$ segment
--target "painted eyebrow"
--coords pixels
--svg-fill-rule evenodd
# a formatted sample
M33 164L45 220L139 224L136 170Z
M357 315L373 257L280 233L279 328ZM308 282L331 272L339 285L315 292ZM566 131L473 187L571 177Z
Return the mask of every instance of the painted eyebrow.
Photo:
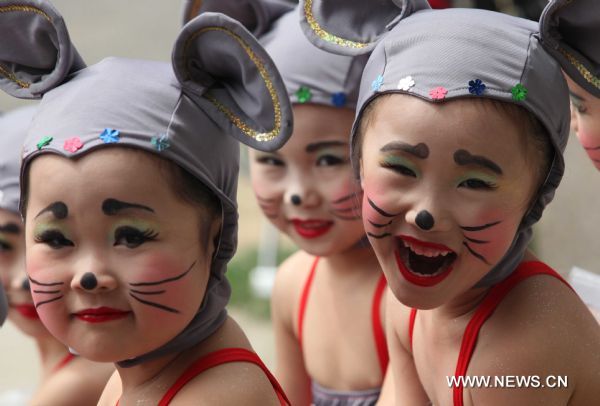
M305 149L307 153L312 153L325 148L332 147L347 146L348 144L347 142L339 141L323 141L319 142L313 143L307 145Z
M469 152L465 150L461 149L454 152L454 160L457 164L462 166L467 165L476 165L481 166L490 170L500 175L504 174L501 167L491 160L483 156L477 155L473 155Z
M383 146L380 150L380 152L398 151L402 151L412 155L420 159L426 159L429 155L429 149L427 145L423 143L412 145L404 142L394 141L396 142L391 142Z
M151 208L144 205L134 203L130 203L111 198L105 200L102 204L102 210L104 214L109 216L118 214L118 212L128 209L134 209L147 211L152 213L156 212Z
M581 102L585 102L586 101L585 98L575 93L570 90L569 89L569 93L571 97L577 101Z
M11 222L10 222L3 225L0 225L0 232L8 234L12 234L19 235L21 232L21 228L18 224Z
M64 202L58 201L52 203L45 208L40 211L35 217L36 219L43 214L49 212L53 214L56 219L65 219L68 215L68 207Z

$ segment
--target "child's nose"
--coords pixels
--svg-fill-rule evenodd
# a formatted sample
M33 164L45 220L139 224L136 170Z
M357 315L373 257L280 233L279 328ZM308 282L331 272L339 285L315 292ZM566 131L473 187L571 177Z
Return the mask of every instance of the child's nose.
M448 231L450 227L450 222L447 215L445 214L443 210L430 207L425 208L417 208L407 211L406 216L406 222L423 231Z
M113 290L118 287L118 282L111 271L108 268L106 262L96 255L90 255L77 263L78 272L73 276L71 283L71 289L93 293L103 293Z
M320 203L320 197L318 192L316 191L311 183L300 179L291 184L286 191L284 198L284 202L298 207L309 207L318 206Z

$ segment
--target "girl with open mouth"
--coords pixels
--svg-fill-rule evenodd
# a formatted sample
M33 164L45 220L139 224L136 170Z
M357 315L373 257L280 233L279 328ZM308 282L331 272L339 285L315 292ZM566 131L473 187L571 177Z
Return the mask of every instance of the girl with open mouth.
M14 96L42 99L23 144L20 209L25 221L26 268L35 307L44 325L59 341L90 360L115 363L116 369L100 398L99 405L177 404L182 405L284 405L289 403L282 389L253 350L243 331L225 310L231 291L224 272L236 249L237 227L236 193L239 164L239 140L261 150L276 150L289 138L292 121L290 103L277 70L258 41L234 19L215 13L198 16L183 27L174 45L171 63L109 57L87 68L70 40L61 15L46 1L23 0L17 4L0 0L0 37L8 40L0 46L3 74L0 87Z
M372 51L363 74L352 138L353 157L359 166L363 195L362 215L365 228L390 286L386 312L395 404L476 405L511 404L593 404L600 394L597 379L600 373L600 326L566 281L528 250L533 225L551 200L564 172L563 152L569 133L568 90L559 66L542 45L537 23L493 12L468 9L431 10L425 0L388 1L375 8L363 1L303 0L302 24L307 36L319 47L350 56ZM568 377L567 387L509 388L472 387L450 383L453 377L510 375L546 377L550 375Z
M38 385L31 392L23 391L23 404L57 406L81 404L96 404L114 368L111 363L98 363L73 355L65 345L54 337L42 323L32 298L31 284L25 272L25 241L24 230L18 207L20 190L19 185L20 151L27 129L35 110L35 105L8 112L0 115L0 279L8 297L8 320L22 333L33 340L38 351L41 374Z

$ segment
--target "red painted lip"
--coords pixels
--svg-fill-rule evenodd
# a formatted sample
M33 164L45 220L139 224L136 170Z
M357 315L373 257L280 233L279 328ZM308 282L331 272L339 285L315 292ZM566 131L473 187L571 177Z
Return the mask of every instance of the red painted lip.
M401 258L398 250L395 250L394 252L397 265L401 273L406 280L413 284L424 287L430 287L438 284L446 278L450 274L453 269L450 265L445 271L437 275L433 276L421 276L415 273L410 271L405 265Z
M39 316L35 307L33 304L21 304L19 305L13 305L12 307L16 310L24 317L30 319L35 320L39 319Z
M78 312L73 315L83 321L90 323L98 323L111 321L127 317L131 312L107 307L98 307L100 308L86 309Z
M418 246L425 248L438 249L436 250L454 252L453 250L446 246L442 244L440 244L429 242L419 240L413 237L408 236L404 235L399 235L401 236L396 237L413 245Z
M308 239L316 238L321 236L325 234L330 230L334 223L333 221L323 220L315 220L311 219L307 220L293 219L291 221L297 233L302 237Z

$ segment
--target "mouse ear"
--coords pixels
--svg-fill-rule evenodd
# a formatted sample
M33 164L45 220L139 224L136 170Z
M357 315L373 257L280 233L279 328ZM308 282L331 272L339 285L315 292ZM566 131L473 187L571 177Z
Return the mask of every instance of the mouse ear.
M301 0L301 25L305 34L312 43L327 51L344 55L353 56L371 52L378 42L389 31L402 19L419 10L430 8L427 0L377 0L373 1L355 0Z
M255 36L259 37L270 29L272 23L282 15L294 8L297 3L292 0L186 0L184 3L182 20L184 25L202 12L216 12L224 14L238 21Z
M68 32L62 17L54 7L47 1L35 0L21 0L17 2L0 1L0 81L0 88L15 97L30 99L41 98L45 93L64 82L69 73L82 69L86 66L70 40Z
M547 50L558 61L565 72L579 85L591 94L600 98L600 47L598 41L600 37L600 13L597 0L553 0L545 8L540 19L540 36L543 44Z
M183 27L174 47L172 61L175 74L184 91L222 130L255 149L270 151L280 148L291 135L293 118L290 101L283 81L273 62L264 49L252 35L236 21L220 13L202 13Z

